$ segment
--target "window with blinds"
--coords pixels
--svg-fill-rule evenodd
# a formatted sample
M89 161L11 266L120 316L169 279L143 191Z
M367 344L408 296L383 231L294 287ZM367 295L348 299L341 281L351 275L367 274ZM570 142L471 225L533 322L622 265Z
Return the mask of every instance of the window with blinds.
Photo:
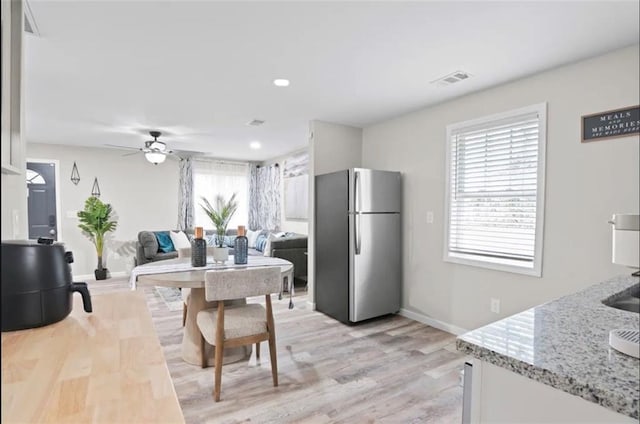
M448 126L447 213L445 260L541 276L542 232L546 119L546 105L542 104L498 115Z

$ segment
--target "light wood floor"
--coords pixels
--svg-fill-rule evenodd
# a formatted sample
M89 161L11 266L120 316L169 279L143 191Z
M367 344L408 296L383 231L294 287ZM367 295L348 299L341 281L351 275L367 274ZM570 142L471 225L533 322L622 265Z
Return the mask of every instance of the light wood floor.
M170 373L187 423L440 423L461 423L462 389L459 375L466 357L455 350L455 336L400 316L392 316L353 326L347 326L311 309L306 303L306 294L301 288L294 299L296 308L288 310L288 298L280 301L273 299L278 353L279 387L272 386L267 343L263 343L260 361L256 361L255 352L249 360L223 366L221 402L215 403L212 398L213 382L213 368L202 369L184 362L180 355L182 312L169 310L153 289L144 288L154 324L164 351ZM99 282L88 281L92 296L111 291L128 289L127 278L113 278Z

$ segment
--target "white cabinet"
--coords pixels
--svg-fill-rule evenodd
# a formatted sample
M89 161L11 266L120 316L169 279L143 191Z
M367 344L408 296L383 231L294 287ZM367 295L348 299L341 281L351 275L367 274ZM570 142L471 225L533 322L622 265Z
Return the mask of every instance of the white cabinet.
M578 423L602 423L611 424L622 423L637 424L637 420L581 398L489 363L473 358L471 382L465 375L465 396L470 402L470 409L463 416L467 423L535 423L539 424ZM465 367L465 374L469 369Z
M23 83L22 79L23 59L23 34L24 16L22 0L1 0L2 14L2 51L1 88L2 92L1 109L1 168L3 174L22 174L24 169L24 143L22 135L23 127Z

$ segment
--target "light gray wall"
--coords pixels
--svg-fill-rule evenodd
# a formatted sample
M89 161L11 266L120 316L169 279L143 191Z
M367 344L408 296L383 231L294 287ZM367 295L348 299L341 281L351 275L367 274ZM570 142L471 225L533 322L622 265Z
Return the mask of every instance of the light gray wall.
M314 284L315 280L315 239L314 235L315 207L315 180L313 176L355 167L360 167L362 162L362 129L354 127L319 121L310 121L310 164L309 171L310 179L309 198L311 215L309 220L308 267L308 284L309 302L315 304Z
M111 204L118 219L118 227L111 235L104 253L106 264L111 273L126 272L132 268L135 251L131 249L137 237L138 232L142 230L162 230L175 229L177 224L178 192L179 175L178 162L168 158L163 164L154 165L146 161L142 155L122 156L124 152L110 149L28 143L27 148L27 159L55 159L60 161L60 185L58 193L61 198L62 240L66 249L72 251L75 261L72 267L74 276L93 274L97 261L94 245L83 235L78 227L77 211L83 209L85 200L91 195L94 177L98 178L102 201ZM74 160L77 165L81 179L77 187L70 180Z
M1 240L18 239L24 239L28 236L27 225L27 193L25 175L24 153L25 149L24 126L25 87L23 73L25 59L24 55L23 2L3 2L2 7L3 12L2 39L2 86L1 151L2 176L0 180L1 196Z
M313 164L313 175L318 175L355 167L360 167L362 160L362 129L355 127L319 121L311 121L313 160L309 159Z
M363 134L363 167L402 171L404 185L403 222L403 309L462 328L471 329L630 270L611 264L611 229L607 222L615 212L639 212L639 136L584 143L580 142L581 115L639 104L639 45L603 56L570 65L474 94L365 128ZM445 128L449 124L542 102L548 102L546 178L546 203L542 278L538 278L443 262L445 166ZM490 298L501 299L501 314L490 313ZM427 211L434 211L434 224L426 224Z
M1 240L18 239L25 239L28 237L27 224L27 192L25 175L23 168L23 173L18 175L10 174L2 174L1 181Z

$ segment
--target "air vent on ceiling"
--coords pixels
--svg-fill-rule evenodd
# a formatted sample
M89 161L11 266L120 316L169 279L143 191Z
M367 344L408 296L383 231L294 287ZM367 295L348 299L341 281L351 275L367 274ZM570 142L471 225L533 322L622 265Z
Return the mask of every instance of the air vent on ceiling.
M442 77L430 82L440 86L444 86L453 84L471 77L471 74L463 71L456 71L443 77Z
M259 126L263 125L265 121L263 120L255 119L246 123L246 125L251 126Z

